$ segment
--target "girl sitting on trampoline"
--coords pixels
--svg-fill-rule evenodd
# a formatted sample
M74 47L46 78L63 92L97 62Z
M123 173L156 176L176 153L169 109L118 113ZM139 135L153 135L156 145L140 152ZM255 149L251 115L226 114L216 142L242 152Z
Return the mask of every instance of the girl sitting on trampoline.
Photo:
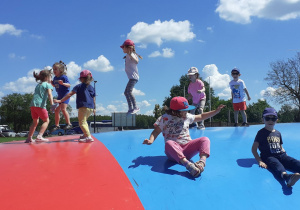
M193 177L198 177L204 170L206 164L206 160L210 155L210 140L206 137L202 137L192 140L189 133L189 124L207 119L219 113L226 105L220 105L216 110L197 115L194 115L187 112L190 110L195 109L195 106L189 105L187 99L183 97L175 97L171 99L170 105L170 109L166 110L167 114L160 116L154 124L154 129L151 134L149 138L144 140L143 144L151 145L162 131L164 137L165 143L165 153L169 159L185 166L186 168ZM199 153L201 159L195 163L191 162L190 158Z

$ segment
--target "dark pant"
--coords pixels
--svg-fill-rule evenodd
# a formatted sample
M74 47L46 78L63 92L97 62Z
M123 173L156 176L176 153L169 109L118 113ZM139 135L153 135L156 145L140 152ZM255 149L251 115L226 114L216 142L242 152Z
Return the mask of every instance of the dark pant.
M128 105L128 109L131 110L135 109L137 108L136 103L136 101L134 95L132 93L133 89L135 85L138 81L139 80L131 79L130 79L127 84L126 88L124 92L124 94L127 100Z
M284 153L279 155L274 156L264 157L263 156L261 157L263 162L265 162L270 170L276 175L280 177L281 177L282 172L286 172L286 170L293 171L291 172L296 172L300 173L300 161L287 155L288 154Z

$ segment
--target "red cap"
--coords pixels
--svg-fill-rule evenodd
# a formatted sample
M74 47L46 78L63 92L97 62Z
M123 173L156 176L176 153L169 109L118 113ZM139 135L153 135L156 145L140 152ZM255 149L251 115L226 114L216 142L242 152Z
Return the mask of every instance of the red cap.
M132 40L128 39L126 40L125 40L123 44L121 44L123 45L119 47L124 48L124 46L135 46L134 42Z
M170 109L180 111L186 111L190 110L195 109L195 106L189 105L187 99L183 97L175 97L171 99L170 104Z
M84 70L82 71L81 71L79 80L80 78L84 78L87 77L90 73L91 78L92 77L92 73L88 70Z

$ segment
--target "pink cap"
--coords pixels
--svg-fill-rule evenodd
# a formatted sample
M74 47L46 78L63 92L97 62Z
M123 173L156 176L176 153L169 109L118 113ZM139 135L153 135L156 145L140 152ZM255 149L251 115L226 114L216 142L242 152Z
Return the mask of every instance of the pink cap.
M123 45L119 47L124 48L124 46L135 46L134 42L132 40L128 39L126 40L125 40L123 44L121 44Z
M81 71L79 80L80 78L84 78L87 77L90 73L91 78L92 77L92 73L88 70L84 70L82 71Z
M170 109L180 111L186 111L190 110L195 109L195 106L189 105L187 99L183 97L173 97L170 102Z

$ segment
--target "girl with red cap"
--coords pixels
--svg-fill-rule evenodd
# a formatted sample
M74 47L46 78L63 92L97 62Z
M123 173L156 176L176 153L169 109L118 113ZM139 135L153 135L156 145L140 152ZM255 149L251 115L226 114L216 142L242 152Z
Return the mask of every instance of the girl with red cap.
M216 110L197 115L194 115L187 112L190 110L195 109L195 106L189 105L187 99L183 97L175 97L171 99L170 105L170 109L166 111L167 113L158 118L154 125L154 129L151 134L149 138L144 140L143 144L151 145L155 140L160 133L162 132L165 142L165 153L169 159L185 166L186 168L193 177L198 177L204 170L206 164L206 160L210 155L210 140L206 137L202 137L192 140L189 131L189 124L210 118L219 113L226 105L220 105ZM195 163L193 163L189 160L199 152L200 160Z
M135 114L141 110L137 107L135 98L133 94L132 94L134 86L138 82L139 78L138 70L137 65L139 61L138 57L142 59L142 56L138 55L135 50L135 45L133 41L129 39L125 40L121 47L126 55L124 56L125 62L125 71L129 80L125 89L124 94L127 100L128 106L128 113L126 114Z
M92 73L88 70L84 70L80 73L80 77L79 79L81 83L75 86L71 92L70 92L64 97L60 100L54 100L55 103L60 103L65 101L69 99L72 95L77 94L76 101L76 107L78 110L78 117L79 125L84 134L80 137L79 142L92 142L94 141L90 133L87 121L88 117L94 112L95 114L95 91L92 85L89 84L93 81Z

